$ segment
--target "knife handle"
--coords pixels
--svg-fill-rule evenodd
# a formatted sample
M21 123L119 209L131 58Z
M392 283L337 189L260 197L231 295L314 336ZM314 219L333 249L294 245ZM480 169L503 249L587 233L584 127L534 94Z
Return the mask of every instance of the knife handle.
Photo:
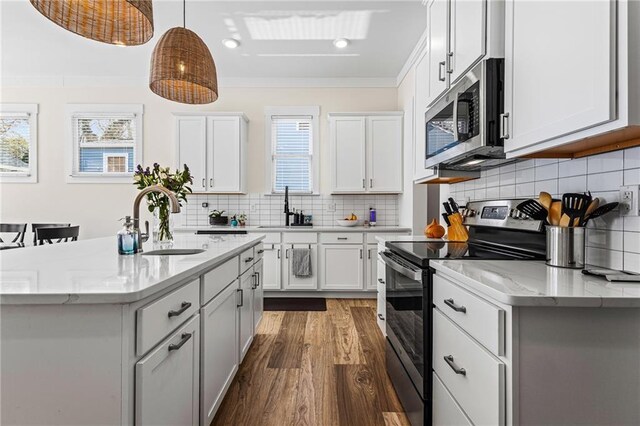
M442 213L442 216L444 220L447 225L447 226L451 226L451 224L448 217L446 213Z

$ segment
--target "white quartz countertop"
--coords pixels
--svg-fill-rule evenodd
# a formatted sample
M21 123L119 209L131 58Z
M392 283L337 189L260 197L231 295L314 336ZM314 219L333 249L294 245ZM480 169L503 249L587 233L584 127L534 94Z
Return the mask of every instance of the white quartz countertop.
M602 278L582 274L580 270L559 268L547 266L543 261L440 260L430 262L437 272L451 277L453 281L477 293L508 305L517 306L580 307L640 307L640 283L626 282L609 282Z
M445 242L448 241L444 238L429 238L422 234L418 235L394 234L388 234L384 235L375 236L379 243L394 242Z
M222 231L227 230L245 230L252 233L259 232L323 232L352 232L389 233L398 232L396 233L411 232L410 228L395 226L374 226L370 227L358 226L351 227L331 226L292 226L288 227L282 226L267 226L263 227L259 226L232 227L216 226L203 226L197 227L189 226L176 228L176 232L184 233L195 232L199 230L205 231L208 230Z
M84 240L74 242L0 251L0 304L122 303L130 303L143 299L184 280L193 277L259 243L266 235L253 233L244 235L192 235L176 234L173 248L189 248L206 249L203 253L191 255L179 255L163 256L138 254L123 256L118 254L116 238L112 237ZM144 245L145 252L153 250L153 244L149 242Z

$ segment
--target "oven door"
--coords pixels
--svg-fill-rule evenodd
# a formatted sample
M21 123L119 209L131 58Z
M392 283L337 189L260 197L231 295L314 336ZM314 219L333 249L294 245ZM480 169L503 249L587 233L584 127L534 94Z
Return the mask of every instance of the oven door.
M429 380L425 381L425 368L428 373L430 369L431 347L429 333L431 327L429 318L431 309L430 286L426 284L429 276L424 271L392 252L386 251L380 254L386 265L386 327L388 340L394 350L420 396L424 400L430 400L426 386Z

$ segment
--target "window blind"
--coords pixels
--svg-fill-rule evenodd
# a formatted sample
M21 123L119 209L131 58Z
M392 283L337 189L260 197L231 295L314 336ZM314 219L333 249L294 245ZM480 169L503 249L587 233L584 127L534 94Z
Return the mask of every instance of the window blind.
M272 192L284 192L286 185L291 192L311 193L313 189L312 172L313 138L312 117L308 116L291 117L287 116L272 116L272 130L273 181Z
M19 175L30 174L29 160L31 141L31 133L30 118L29 114L18 113L14 114L4 113L0 115L0 173L5 173Z
M118 115L110 114L77 114L72 116L76 151L76 160L74 171L84 174L122 174L122 167L107 167L110 157L126 158L124 167L125 173L133 173L135 161L135 150L137 133L135 115L131 114Z

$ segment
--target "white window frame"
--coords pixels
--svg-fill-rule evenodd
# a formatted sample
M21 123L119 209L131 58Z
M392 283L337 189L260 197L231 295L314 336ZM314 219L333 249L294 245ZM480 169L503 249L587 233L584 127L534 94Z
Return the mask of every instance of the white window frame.
M26 115L29 119L30 130L29 151L29 173L18 173L0 172L0 183L38 183L38 177L37 129L38 125L38 104L4 103L0 103L0 116L19 116Z
M144 109L142 104L67 104L65 111L65 121L67 145L66 156L66 167L67 183L117 183L132 184L136 164L143 164L143 143L144 139L143 124L143 117ZM78 154L79 147L76 145L74 124L73 121L74 116L83 114L103 114L106 116L113 114L114 116L130 114L135 117L136 133L136 139L134 145L134 172L124 174L108 173L80 173L75 170L76 161ZM110 147L118 147L115 145L110 145Z
M302 192L290 191L291 194L300 195L319 195L320 191L319 186L320 172L319 174L320 162L320 139L319 124L320 106L288 106L286 107L265 107L265 193L273 195L282 195L282 193L273 191L273 184L275 176L274 171L274 150L272 136L272 117L283 116L291 117L300 116L311 117L312 129L311 170L312 188L312 192Z

